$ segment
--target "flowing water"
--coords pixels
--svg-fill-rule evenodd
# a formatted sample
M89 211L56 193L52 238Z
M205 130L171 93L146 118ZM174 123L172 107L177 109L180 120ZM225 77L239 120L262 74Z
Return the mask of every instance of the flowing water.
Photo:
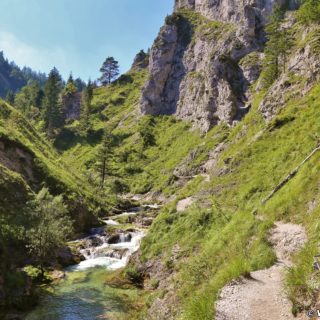
M65 270L66 276L59 284L52 287L50 292L43 295L37 308L27 315L26 320L80 320L103 319L118 319L122 316L125 320L128 306L128 296L133 297L138 294L137 290L127 290L114 288L106 285L106 277L109 273L126 265L132 253L138 250L141 239L144 235L144 231L138 231L134 230L130 232L122 231L111 240L110 236L104 231L104 227L91 230L91 235L83 239L79 240L85 247L80 251L85 258L82 262ZM104 221L108 225L122 227L117 221L109 219Z

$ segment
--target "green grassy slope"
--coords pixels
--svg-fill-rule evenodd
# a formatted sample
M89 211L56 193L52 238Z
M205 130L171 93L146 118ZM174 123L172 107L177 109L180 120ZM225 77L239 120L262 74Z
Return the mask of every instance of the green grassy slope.
M22 176L20 178L25 180L25 182L33 192L37 192L42 186L47 185L53 194L63 194L66 202L68 203L73 218L76 222L76 230L79 222L79 229L84 227L77 219L77 209L79 212L87 212L87 216L92 219L92 214L104 206L107 208L108 199L101 199L83 176L76 171L72 166L65 162L46 139L35 130L19 112L4 102L0 102L0 140L7 146L4 148L17 148L22 150L32 156L32 164L25 164L36 176L36 181L30 182L26 177ZM9 159L15 162L20 160L18 159ZM4 154L8 151L4 150ZM14 173L19 175L19 172Z
M229 129L225 141L227 148L221 153L215 171L223 174L213 174L211 181L193 184L191 191L188 185L177 192L177 200L165 207L156 220L142 245L142 261L159 258L166 264L172 260L173 254L179 246L179 259L170 267L175 274L174 278L181 307L175 317L185 319L212 319L214 315L214 306L219 290L228 282L251 271L271 266L276 259L267 240L268 232L275 221L290 221L304 225L308 233L309 241L301 253L295 257L296 266L288 271L286 282L289 295L294 304L293 312L301 311L317 301L317 289L320 283L320 279L313 267L314 258L319 252L319 185L320 175L319 166L320 152L316 153L307 163L303 165L297 175L279 191L264 205L263 201L278 184L284 179L318 146L320 130L319 119L319 104L320 86L316 84L305 96L299 98L299 92L306 83L300 79L299 86L287 91L287 101L277 116L267 124L257 109L265 93L256 94L252 111L234 128ZM176 212L175 205L178 200L189 195L198 196L198 202L182 213ZM300 42L298 37L297 48Z

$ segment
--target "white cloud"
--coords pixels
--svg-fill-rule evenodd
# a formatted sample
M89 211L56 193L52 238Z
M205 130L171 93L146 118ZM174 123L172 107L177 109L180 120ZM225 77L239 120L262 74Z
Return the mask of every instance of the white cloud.
M12 33L0 31L0 51L4 51L5 56L11 61L13 60L18 65L22 67L27 66L37 71L48 72L55 66L63 72L67 70L68 65L66 55L63 49L58 47L48 48L42 48L34 47L29 44L18 38Z

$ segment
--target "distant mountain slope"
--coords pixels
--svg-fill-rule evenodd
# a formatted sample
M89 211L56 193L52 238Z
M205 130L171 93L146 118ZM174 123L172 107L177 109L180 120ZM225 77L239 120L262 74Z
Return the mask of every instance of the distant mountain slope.
M46 80L46 75L43 73L33 71L31 68L25 67L21 69L14 62L10 62L4 57L4 53L0 50L0 97L4 98L9 91L16 92L28 83L29 80L37 80L42 86Z

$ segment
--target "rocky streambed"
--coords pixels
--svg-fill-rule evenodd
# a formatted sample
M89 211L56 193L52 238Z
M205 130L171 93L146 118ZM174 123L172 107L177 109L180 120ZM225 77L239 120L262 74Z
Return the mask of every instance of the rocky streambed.
M67 267L64 271L64 277L55 285L50 288L47 293L43 294L37 308L27 315L26 320L46 319L76 320L99 319L125 318L128 311L127 301L128 296L137 295L139 289L132 289L127 292L123 289L108 285L105 278L117 270L126 266L132 254L139 249L140 243L147 232L148 227L156 215L159 207L155 205L146 205L140 207L136 207L112 217L106 217L101 221L105 224L100 227L89 230L88 235L69 244L73 252L80 256L82 261L78 264Z

